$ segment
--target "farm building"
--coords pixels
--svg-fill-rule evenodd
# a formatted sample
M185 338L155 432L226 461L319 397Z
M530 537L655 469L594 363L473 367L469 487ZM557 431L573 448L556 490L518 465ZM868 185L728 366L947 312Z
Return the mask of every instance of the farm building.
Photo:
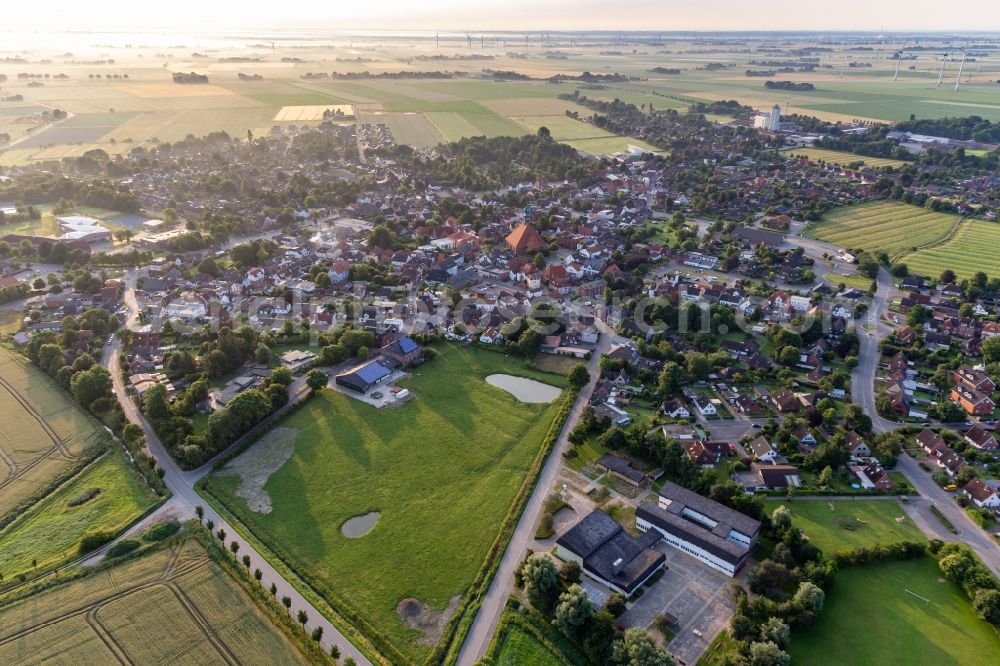
M374 386L386 380L392 373L390 369L378 361L373 360L354 367L339 374L335 377L336 384L364 394Z
M424 351L422 346L421 346L408 336L403 336L382 348L380 352L382 356L399 367L408 367L418 362L422 359Z

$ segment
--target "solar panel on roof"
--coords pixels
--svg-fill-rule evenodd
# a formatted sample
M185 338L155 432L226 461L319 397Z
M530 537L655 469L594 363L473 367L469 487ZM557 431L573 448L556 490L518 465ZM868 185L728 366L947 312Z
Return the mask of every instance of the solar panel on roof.
M405 337L400 338L398 342L399 347L402 353L406 354L410 353L418 348L418 345L412 339L407 336L403 336Z
M377 362L372 362L363 366L356 371L357 376L367 383L374 383L392 373L389 369Z

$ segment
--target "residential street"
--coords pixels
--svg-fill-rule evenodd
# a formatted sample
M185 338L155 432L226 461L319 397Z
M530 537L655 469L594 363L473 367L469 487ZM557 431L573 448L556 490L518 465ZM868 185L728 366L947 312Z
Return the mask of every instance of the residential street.
M240 555L251 554L251 568L259 568L263 573L261 584L267 589L273 582L277 587L277 598L288 596L293 601L289 611L293 615L304 609L310 618L305 627L310 632L320 626L323 630L322 646L327 651L332 644L337 644L344 658L353 657L358 664L371 664L367 658L297 591L295 587L272 567L262 555L200 497L194 489L194 484L212 469L212 460L196 470L183 472L167 452L151 427L127 393L119 365L120 339L116 337L104 349L102 364L110 371L118 401L129 421L139 424L145 431L148 449L164 472L164 481L174 496L142 523L147 525L157 519L177 518L184 519L195 517L195 507L203 506L206 520L214 520L216 530L225 529L227 545L234 540L238 543ZM134 296L135 276L133 271L129 276L125 300L129 308L128 320L131 324L137 320L136 301ZM304 378L298 376L290 389L290 403L303 397ZM214 458L224 455L225 451Z
M951 495L933 481L930 474L921 469L912 457L904 453L899 458L896 467L922 496L934 504L958 529L957 536L943 530L939 520L927 510L923 522L915 518L925 534L948 540L957 540L968 544L984 562L996 572L1000 574L1000 548L992 537L973 522ZM879 270L877 290L867 316L867 331L859 327L860 348L859 363L852 375L852 397L871 418L875 432L888 432L901 426L879 416L876 409L874 384L880 357L879 343L892 329L882 318L888 310L893 288L892 278L884 267ZM927 516L938 525L933 525L927 520Z

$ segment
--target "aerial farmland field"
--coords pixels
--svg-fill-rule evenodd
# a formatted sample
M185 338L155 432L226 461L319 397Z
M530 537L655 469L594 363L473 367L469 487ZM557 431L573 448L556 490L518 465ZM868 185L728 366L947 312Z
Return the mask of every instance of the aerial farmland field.
M98 426L46 377L22 358L4 349L0 349L0 416L5 423L19 425L16 429L7 428L0 431L0 516L4 515L70 470L85 453L102 442L105 438Z
M870 251L885 251L892 257L904 254L923 246L942 240L955 228L960 219L957 215L936 212L899 202L882 201L838 208L826 214L823 218L808 229L807 236L831 243L846 249L862 249Z
M846 152L816 148L795 148L788 151L788 155L792 157L803 157L816 162L822 161L833 165L845 165L858 162L870 167L879 168L887 166L897 168L907 165L904 161L885 158L868 157Z
M164 663L304 664L311 662L272 622L241 586L193 538L26 597L7 597L0 610L0 663Z
M969 219L961 224L954 236L939 245L922 249L904 256L902 260L913 273L934 277L949 267L960 277L970 277L979 270L993 276L1000 272L1000 223L977 219Z
M526 404L483 380L487 375L506 372L565 387L565 376L542 373L497 352L449 346L440 347L441 356L418 367L400 384L414 393L414 399L399 408L380 410L329 389L283 422L280 439L260 440L244 457L262 446L281 448L287 461L270 474L262 488L268 496L269 513L249 509L247 497L254 497L243 484L245 464L239 459L205 479L203 492L223 504L337 608L348 608L366 622L365 633L381 637L393 647L392 661L417 662L424 660L479 571L503 520L540 451L541 444L558 410L559 400L550 404ZM377 514L371 531L357 538L347 538L341 529L348 519Z

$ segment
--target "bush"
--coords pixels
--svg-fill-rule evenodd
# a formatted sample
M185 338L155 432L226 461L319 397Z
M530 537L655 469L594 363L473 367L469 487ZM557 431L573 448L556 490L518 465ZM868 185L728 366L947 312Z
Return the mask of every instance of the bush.
M111 541L114 537L114 533L108 530L102 530L85 534L81 539L78 546L78 553L81 555L88 553L101 547Z
M94 498L101 493L101 488L90 488L79 495L71 499L67 502L67 506L72 507L80 506Z
M156 542L164 540L177 533L180 528L180 523L175 520L159 523L151 527L143 534L142 539L148 542Z
M131 539L123 539L112 545L105 556L108 558L114 558L123 556L136 550L141 545L138 541Z

